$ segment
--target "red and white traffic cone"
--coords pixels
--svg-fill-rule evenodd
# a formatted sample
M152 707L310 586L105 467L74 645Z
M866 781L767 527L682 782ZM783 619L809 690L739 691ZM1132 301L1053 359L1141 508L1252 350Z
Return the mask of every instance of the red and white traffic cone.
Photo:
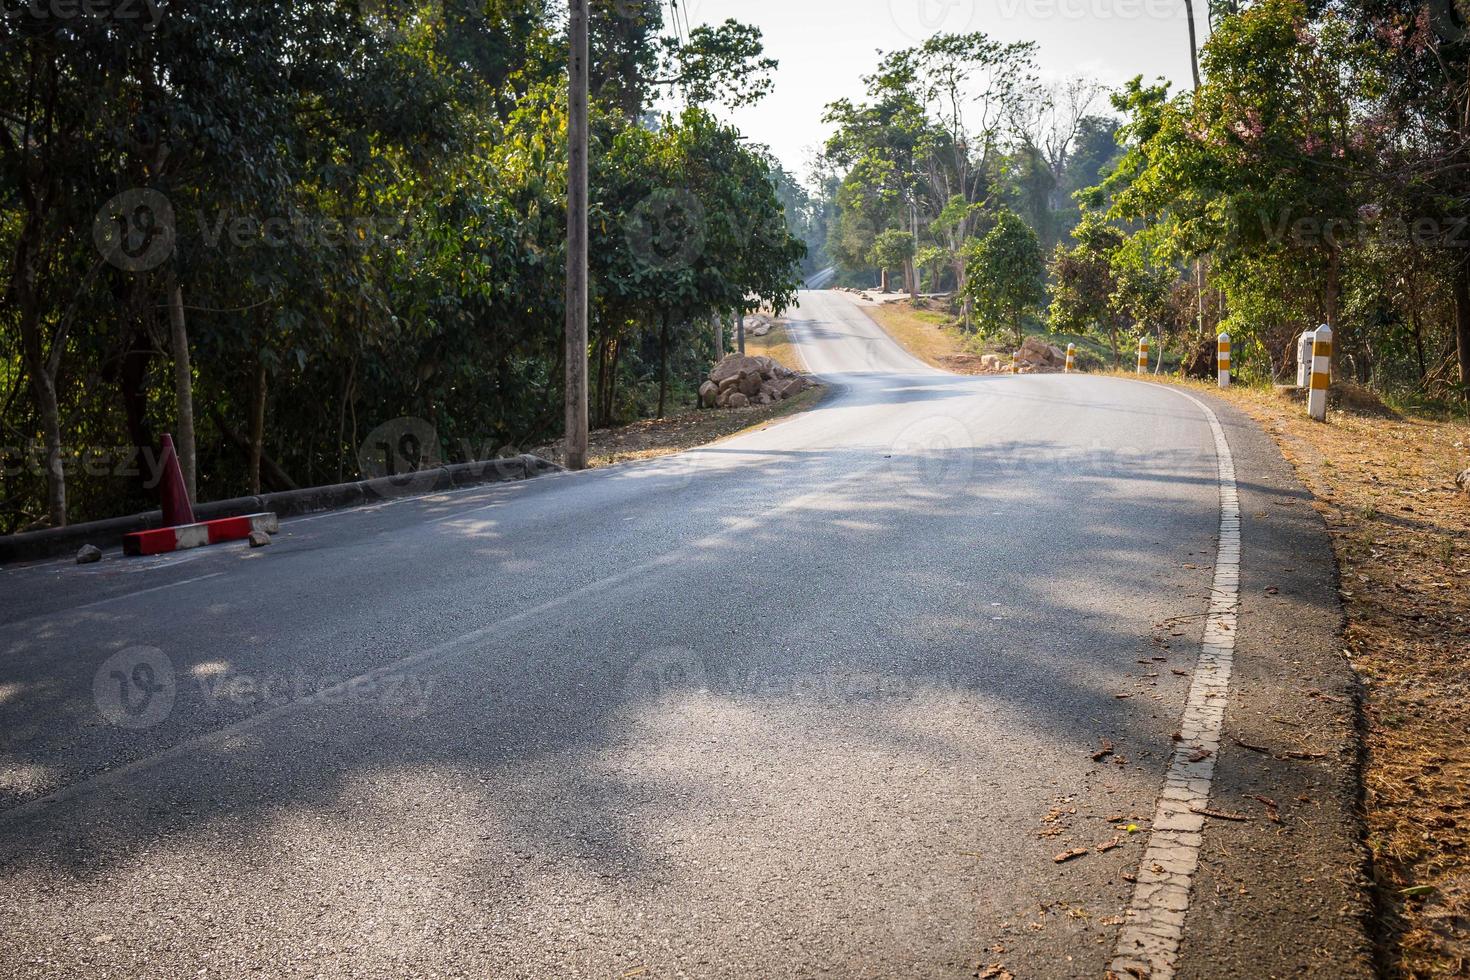
M162 477L160 485L161 507L164 526L175 527L194 524L195 520L174 443L170 434L164 434L162 438L161 467Z

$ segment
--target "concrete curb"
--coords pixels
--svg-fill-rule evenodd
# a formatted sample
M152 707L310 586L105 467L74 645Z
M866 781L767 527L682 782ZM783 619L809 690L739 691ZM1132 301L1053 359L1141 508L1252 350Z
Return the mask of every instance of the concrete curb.
M281 518L355 507L469 487L525 480L559 471L563 468L531 454L508 458L451 465L405 475L205 503L194 507L195 519L201 522L270 512ZM162 528L162 513L156 510L137 515L0 537L0 564L34 561L70 555L88 543L105 548L118 544L124 535Z

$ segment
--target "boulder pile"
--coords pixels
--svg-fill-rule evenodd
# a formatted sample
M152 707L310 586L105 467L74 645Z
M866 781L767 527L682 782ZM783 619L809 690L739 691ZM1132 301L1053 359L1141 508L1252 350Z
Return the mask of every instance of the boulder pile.
M814 384L810 379L779 364L769 357L730 354L716 365L700 389L700 402L702 407L739 408L769 405L796 395Z
M758 338L767 336L773 328L774 324L771 318L762 314L754 314L744 318L744 328L747 334Z
M1064 371L1066 363L1066 352L1047 343L1039 337L1027 337L1019 351L1010 357L994 354L984 354L980 360L981 373L1002 374L1016 373L1021 374L1052 373Z

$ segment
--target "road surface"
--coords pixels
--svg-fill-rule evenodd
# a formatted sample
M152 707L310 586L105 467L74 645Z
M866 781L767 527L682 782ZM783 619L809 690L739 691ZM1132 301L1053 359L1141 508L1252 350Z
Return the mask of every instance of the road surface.
M1101 977L1114 961L1196 669L1222 526L1217 445L1203 406L1155 385L1088 377L959 378L931 370L903 353L843 294L804 292L792 326L805 360L834 390L816 410L737 439L668 459L290 521L269 550L231 547L81 568L57 563L0 571L0 973L22 976L968 977ZM1337 624L1330 555L1301 490L1261 433L1218 406L1240 476L1244 530L1236 669L1210 806L1248 820L1208 819L1176 966L1182 977L1362 974L1348 684L1331 639ZM1236 746L1234 740L1321 752L1323 759L1284 761ZM1268 822L1260 796L1276 802L1284 822Z

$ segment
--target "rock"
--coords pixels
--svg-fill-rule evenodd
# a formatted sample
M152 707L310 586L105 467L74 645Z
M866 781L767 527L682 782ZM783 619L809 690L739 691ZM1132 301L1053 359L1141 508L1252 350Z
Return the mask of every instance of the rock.
M758 338L767 336L771 332L772 326L769 324L763 324L749 331L750 335Z
M1058 348L1048 343L1042 338L1033 336L1025 339L1020 350L1017 354L1017 359L1031 364L1039 368L1045 368L1064 365L1065 361L1065 352Z
M249 536L249 547L253 549L269 546L272 542L271 535L263 531L253 531Z
M103 557L103 553L100 549L93 545L88 544L83 546L78 552L76 558L76 563L80 565L96 563L101 561Z
M732 408L743 408L753 404L770 405L798 393L812 383L809 379L766 356L745 356L733 354L723 359L710 373L710 381L700 387L700 403Z
M994 354L986 354L981 357L981 370L989 372L997 372L1006 370L1008 366L1005 361L1001 356Z
M709 380L722 385L727 378L737 378L743 373L753 372L762 373L763 367L760 358L732 353L719 362L711 371L709 375Z
M1456 485L1462 490L1470 495L1470 467L1456 475Z

